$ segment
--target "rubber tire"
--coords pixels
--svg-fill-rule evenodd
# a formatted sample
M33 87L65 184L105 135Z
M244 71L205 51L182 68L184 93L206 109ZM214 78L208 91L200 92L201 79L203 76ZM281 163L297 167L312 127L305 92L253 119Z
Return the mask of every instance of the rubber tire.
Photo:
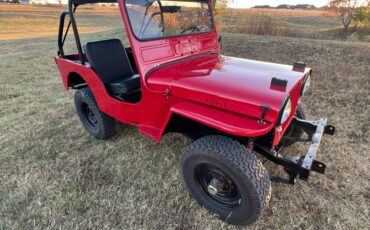
M291 125L289 126L284 136L296 137L300 137L299 138L303 136L304 132L303 130L298 128ZM297 110L296 111L295 116L300 119L306 120L306 115L304 106L302 104L298 104ZM288 147L295 143L295 141L289 140L285 140L282 144L286 147Z
M271 186L268 173L253 151L248 151L245 146L230 138L222 136L206 136L197 140L187 147L181 157L180 164L182 175L186 185L191 194L200 205L206 208L210 211L217 214L221 220L234 225L249 225L253 224L264 214L267 209L271 194ZM241 195L241 202L239 206L232 209L222 208L209 201L210 199L196 181L194 173L198 165L204 163L208 163L216 166L225 172L236 184Z
M116 128L115 130L116 123L115 119L114 119L100 111L97 104L95 99L90 89L86 87L79 90L75 93L74 97L76 110L81 122L87 131L92 135L98 139L107 139L115 134ZM82 106L83 102L87 104L95 115L97 122L97 128L95 129L90 126L82 110Z

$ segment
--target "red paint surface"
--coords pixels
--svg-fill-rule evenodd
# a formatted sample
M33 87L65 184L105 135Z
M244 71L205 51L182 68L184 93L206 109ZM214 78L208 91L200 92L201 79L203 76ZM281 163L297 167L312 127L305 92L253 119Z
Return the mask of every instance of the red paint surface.
M263 135L274 129L281 106L288 95L291 97L293 110L290 118L283 126L283 132L279 134L275 129L274 146L279 143L283 134L291 121L299 100L303 77L310 69L303 72L296 72L289 66L221 56L216 28L213 32L202 34L143 42L136 39L131 32L128 19L123 6L123 0L118 0L120 9L141 79L142 98L140 102L133 104L114 99L107 92L104 85L92 69L70 60L55 58L60 71L65 88L68 89L68 78L71 73L77 73L84 79L94 94L100 110L124 123L139 126L140 132L160 142L160 140L168 121L173 113L181 115L233 135L249 137L255 137ZM271 88L271 81L273 77L288 80L288 85L284 91ZM259 123L262 111L261 107L267 105L272 109L267 112L265 118L266 124ZM154 71L149 71L160 65L167 64L171 64Z

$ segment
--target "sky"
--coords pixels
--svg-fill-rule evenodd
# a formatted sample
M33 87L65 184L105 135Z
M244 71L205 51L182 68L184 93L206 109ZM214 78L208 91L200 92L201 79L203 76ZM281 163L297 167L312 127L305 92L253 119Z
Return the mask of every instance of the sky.
M241 8L252 7L256 5L265 5L276 6L282 4L289 4L293 5L300 4L312 4L319 7L326 5L329 1L330 0L274 0L260 0L256 1L244 0L234 0L234 3L230 4L231 7L237 7Z

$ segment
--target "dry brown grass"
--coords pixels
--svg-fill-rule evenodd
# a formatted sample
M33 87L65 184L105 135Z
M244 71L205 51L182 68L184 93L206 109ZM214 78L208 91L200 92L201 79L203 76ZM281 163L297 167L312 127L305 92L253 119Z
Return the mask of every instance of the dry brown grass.
M349 33L344 33L341 22L337 16L331 12L319 10L297 10L275 9L230 9L225 11L222 17L216 17L222 32L245 33L261 35L269 35L308 38L333 40L343 40L370 41L370 29L366 28L354 27L350 29Z
M6 12L10 11L15 12L21 12L29 14L35 12L39 13L41 12L49 14L51 13L55 13L58 15L67 7L65 6L60 6L48 5L44 6L40 5L27 5L5 4L1 4L0 2L0 12ZM104 14L108 13L113 14L118 14L120 13L116 11L118 7L114 6L107 6L103 7L95 5L88 5L86 6L80 6L79 8L79 12L89 13L93 13L95 14L97 13Z
M197 205L184 188L178 169L178 161L182 150L190 141L180 135L167 135L159 145L139 134L134 127L120 125L117 136L107 141L100 141L93 138L84 131L77 117L73 104L73 92L66 93L62 87L58 70L52 58L57 49L55 36L35 39L0 40L0 229L203 229L369 229L370 186L370 173L369 164L370 140L369 99L370 43L356 43L225 33L224 38L225 55L289 64L297 60L306 61L315 71L312 88L303 100L311 119L325 116L338 128L336 137L325 137L320 152L320 159L328 164L326 175L313 174L308 183L300 181L295 187L273 183L273 195L270 208L266 216L252 228L236 228L225 224ZM103 33L82 35L84 40L95 40L117 35L115 26L113 31ZM272 174L285 176L282 169L272 165L268 167ZM296 153L302 151L302 146L294 145L286 153ZM86 16L91 21L99 23L96 17ZM117 18L106 18L107 24ZM74 42L67 42L70 47Z
M58 28L58 18L63 8L58 6L45 6L23 5L0 4L0 40L16 39L38 37L55 35ZM86 17L90 18L96 16L103 16L103 19L108 14L112 16L119 16L119 13L116 7L83 6L78 9L82 14L79 30L82 33L87 33L100 32L106 30L111 26L98 21L91 22L91 20L86 20Z

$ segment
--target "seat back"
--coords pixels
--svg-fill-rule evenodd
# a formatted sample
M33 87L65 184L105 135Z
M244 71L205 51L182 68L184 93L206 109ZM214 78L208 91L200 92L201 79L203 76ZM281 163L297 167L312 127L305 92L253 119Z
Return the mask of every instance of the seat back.
M129 77L134 74L124 47L119 39L112 39L110 40L106 40L94 42L88 42L85 46L85 52L88 60L91 66L105 84L107 84L119 81Z

